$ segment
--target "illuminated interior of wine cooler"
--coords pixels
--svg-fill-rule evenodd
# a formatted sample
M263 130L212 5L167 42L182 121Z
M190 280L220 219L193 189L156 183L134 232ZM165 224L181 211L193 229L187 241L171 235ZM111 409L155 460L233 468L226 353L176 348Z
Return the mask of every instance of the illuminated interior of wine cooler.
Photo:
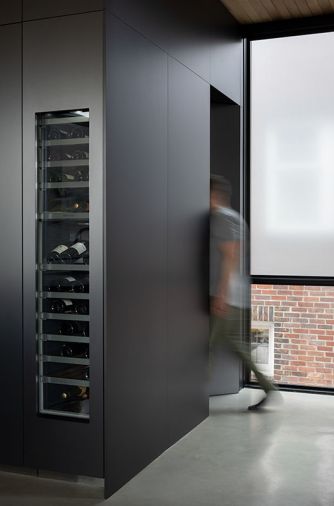
M90 368L89 255L89 110L78 110L73 111L41 113L36 115L38 200L37 205L37 234L38 240L37 257L37 367L39 396L39 413L44 414L89 419L90 379Z

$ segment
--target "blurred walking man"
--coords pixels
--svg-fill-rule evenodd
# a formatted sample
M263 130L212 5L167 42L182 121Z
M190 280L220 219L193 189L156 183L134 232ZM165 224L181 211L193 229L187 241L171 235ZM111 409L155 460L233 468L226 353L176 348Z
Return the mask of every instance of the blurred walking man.
M240 214L231 208L231 184L221 176L212 176L210 183L211 194L210 199L211 214L210 223L210 297L211 325L210 348L219 343L226 343L231 350L243 361L249 370L253 371L259 384L266 394L258 403L249 406L250 411L264 406L268 399L268 395L275 390L273 384L260 372L251 358L249 343L243 343L240 328L240 322L243 318L247 326L250 305L249 280L245 270L243 259L244 244L243 239L246 232L246 226Z

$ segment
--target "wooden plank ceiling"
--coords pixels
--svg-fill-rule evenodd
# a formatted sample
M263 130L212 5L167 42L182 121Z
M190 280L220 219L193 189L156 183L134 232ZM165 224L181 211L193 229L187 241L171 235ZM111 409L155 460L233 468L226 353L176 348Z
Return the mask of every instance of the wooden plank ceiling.
M226 7L237 21L243 24L247 24L274 21L279 20L330 14L334 14L334 0L221 0Z

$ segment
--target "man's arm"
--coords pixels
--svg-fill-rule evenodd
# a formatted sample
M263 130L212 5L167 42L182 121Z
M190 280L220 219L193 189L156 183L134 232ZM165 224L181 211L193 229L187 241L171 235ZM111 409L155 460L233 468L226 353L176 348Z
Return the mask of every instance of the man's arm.
M240 245L239 241L224 241L219 244L219 249L222 259L221 261L220 276L217 293L212 302L212 306L211 310L214 315L222 317L225 316L228 311L228 307L227 298L231 275L235 272L238 267L237 264L239 256Z

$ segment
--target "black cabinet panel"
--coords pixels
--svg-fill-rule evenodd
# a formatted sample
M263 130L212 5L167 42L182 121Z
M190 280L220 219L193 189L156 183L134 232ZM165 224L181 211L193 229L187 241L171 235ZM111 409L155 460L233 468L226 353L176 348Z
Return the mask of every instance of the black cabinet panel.
M166 51L203 77L208 80L210 76L210 47L209 40L211 36L206 21L209 9L203 0L144 0L140 2L133 0L112 0L111 5L113 12L153 41Z
M177 22L176 16L173 16L174 12L173 4L175 4L174 0L141 0L139 3L138 0L110 0L107 4L107 10L121 19L126 23L138 31L165 51L168 51L171 36L174 36L174 27L171 34L170 29L173 24Z
M1 306L0 317L1 339L0 368L1 386L1 402L0 463L8 465L22 465L22 446L23 416L22 405L23 401L22 392L22 278L22 180L21 99L21 30L19 25L0 27L0 67L1 71L0 90L0 100L1 118L0 122L1 180L0 209L0 228L2 238L0 252L0 296Z
M43 18L66 15L83 13L92 11L101 10L104 8L104 0L27 0L23 0L23 21Z
M107 32L107 115L106 218L106 282L107 290L105 359L106 447L106 494L113 492L161 453L167 446L166 391L166 258L167 158L167 55L126 25L109 16Z
M103 208L101 204L103 168L103 13L97 12L83 15L62 17L34 21L24 24L23 40L23 147L24 215L23 219L24 315L24 330L25 448L24 466L75 474L80 474L103 477L103 268ZM55 418L38 414L38 391L36 381L37 368L36 359L36 157L36 113L89 109L89 232L90 316L89 328L90 348L90 418L89 422ZM51 167L58 163L50 160ZM44 332L57 333L56 329Z
M170 424L169 431L170 442L173 442L190 430L208 415L207 371L209 327L207 302L208 298L207 261L209 198L210 151L210 86L182 65L169 58L168 155L168 302L168 415Z
M110 10L127 23L143 34L164 50L172 57L179 61L201 77L234 100L239 103L241 99L241 69L242 47L238 24L236 22L219 0L141 0L111 0L108 6Z
M2 0L0 7L0 25L12 23L17 23L21 21L22 17L22 0Z

